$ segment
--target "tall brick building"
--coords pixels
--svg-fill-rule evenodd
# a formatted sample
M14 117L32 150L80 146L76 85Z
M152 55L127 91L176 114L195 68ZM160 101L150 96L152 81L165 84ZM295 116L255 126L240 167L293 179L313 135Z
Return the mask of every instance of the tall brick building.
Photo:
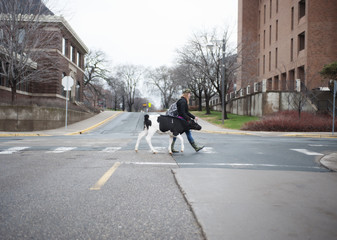
M239 0L238 41L240 50L239 53L239 61L242 66L238 74L237 85L237 89L244 89L248 87L258 86L259 82L268 91L293 91L302 88L313 89L327 86L327 82L323 81L319 74L324 65L337 60L337 0Z
M38 9L40 16L36 21L39 21L39 29L36 31L38 35L41 34L41 41L48 41L48 44L43 44L34 46L34 51L38 51L46 53L46 58L31 59L32 63L31 71L38 71L40 67L49 70L40 74L38 82L33 80L23 82L17 85L17 98L22 100L35 99L41 100L50 99L52 101L65 100L65 95L61 81L64 76L71 76L75 81L71 91L71 101L83 101L84 62L84 58L88 51L88 49L76 33L63 17L54 15L40 0L34 0L28 9L26 7L25 12L20 12L21 19L26 19L21 16L31 16ZM11 89L8 79L2 76L0 79L0 101L6 101L11 98ZM0 63L6 61L5 54L8 54L5 41L0 41L3 45L0 44ZM25 30L19 29L19 36L24 41L25 36L30 36ZM2 29L0 25L0 38L5 38L6 34L6 30ZM0 14L8 14L5 7ZM7 26L1 25L5 28Z

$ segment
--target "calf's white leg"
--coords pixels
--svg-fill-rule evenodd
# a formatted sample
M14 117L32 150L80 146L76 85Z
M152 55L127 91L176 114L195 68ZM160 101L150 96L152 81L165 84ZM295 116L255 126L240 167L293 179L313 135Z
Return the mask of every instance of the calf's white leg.
M177 135L177 138L179 138L181 145L181 152L184 152L184 142L183 138L181 134Z
M169 154L173 155L172 154L172 150L173 136L171 133L169 136L169 141L168 150Z
M151 150L154 154L157 153L156 151L152 145L151 140L156 131L157 130L153 128L149 128L148 133L146 137L146 140Z
M146 128L141 132L139 133L137 141L135 147L135 151L138 152L138 150L139 144L141 139L148 134L148 129Z

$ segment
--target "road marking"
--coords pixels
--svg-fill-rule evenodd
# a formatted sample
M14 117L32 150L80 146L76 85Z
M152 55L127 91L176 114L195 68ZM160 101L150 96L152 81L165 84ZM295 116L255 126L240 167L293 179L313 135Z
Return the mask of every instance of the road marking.
M205 147L200 151L203 153L212 154L216 153L213 148L214 147Z
M102 152L106 152L111 153L115 152L121 149L121 147L108 147L104 149L103 148Z
M177 163L173 163L161 162L122 162L125 164L141 165L157 165L161 166L164 165L173 166L177 166Z
M314 152L312 152L306 149L289 149L295 151L308 155L314 155L318 156L325 155L320 153Z
M48 151L47 153L61 153L65 152L70 151L77 148L78 147L59 147L57 148L52 151Z
M290 168L317 169L323 169L320 167L301 166L291 165L283 165L265 164L258 164L240 163L178 163L178 165L183 166L205 166L218 167L227 166L235 168L250 167L267 167L286 168Z
M21 151L30 147L13 147L11 148L10 148L6 150L0 152L0 154L12 154L16 152Z
M120 165L121 164L120 162L116 162L102 177L98 180L94 186L89 189L92 190L100 190L102 186L106 183L115 171Z

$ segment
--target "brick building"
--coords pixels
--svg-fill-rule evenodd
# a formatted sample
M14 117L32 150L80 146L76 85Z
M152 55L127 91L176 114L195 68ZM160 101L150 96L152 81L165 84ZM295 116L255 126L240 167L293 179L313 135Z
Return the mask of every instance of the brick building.
M242 66L238 72L237 89L243 89L262 86L267 91L295 91L305 87L310 90L327 86L327 82L323 81L319 74L325 64L329 64L337 59L337 0L239 0L238 38L239 48L239 62Z
M84 58L88 51L88 49L76 33L63 17L54 15L40 0L33 0L37 3L21 15L31 15L37 5L39 12L42 16L37 19L41 23L38 31L44 36L48 36L48 44L40 48L35 46L34 51L39 51L47 53L45 58L33 59L31 65L31 71L36 71L44 67L50 70L40 74L41 79L38 81L29 81L20 83L17 87L17 99L25 100L32 99L38 99L40 100L51 99L51 101L58 101L66 99L61 80L65 76L71 76L74 80L74 85L71 91L71 101L83 101L84 62ZM8 79L0 77L0 101L7 102L11 97L11 90ZM0 57L5 55L4 51L0 50ZM0 37L4 37L4 33L0 31ZM7 14L5 11L0 14ZM2 63L4 60L0 59Z

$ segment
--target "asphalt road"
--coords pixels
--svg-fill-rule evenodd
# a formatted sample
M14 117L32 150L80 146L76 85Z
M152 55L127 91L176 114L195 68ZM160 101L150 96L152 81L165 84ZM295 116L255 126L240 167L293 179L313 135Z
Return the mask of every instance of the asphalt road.
M151 142L159 150L159 154L151 154L144 138L140 145L138 153L133 152L138 133L142 130L142 113L125 113L99 128L85 134L74 136L42 137L12 137L0 138L0 239L204 239L203 233L182 191L177 184L172 171L179 168L220 168L262 170L277 170L313 172L325 172L330 171L319 164L318 159L323 155L336 150L336 140L328 139L285 138L193 133L195 140L207 147L196 154L185 138L185 152L171 156L167 154L168 135L156 135Z

